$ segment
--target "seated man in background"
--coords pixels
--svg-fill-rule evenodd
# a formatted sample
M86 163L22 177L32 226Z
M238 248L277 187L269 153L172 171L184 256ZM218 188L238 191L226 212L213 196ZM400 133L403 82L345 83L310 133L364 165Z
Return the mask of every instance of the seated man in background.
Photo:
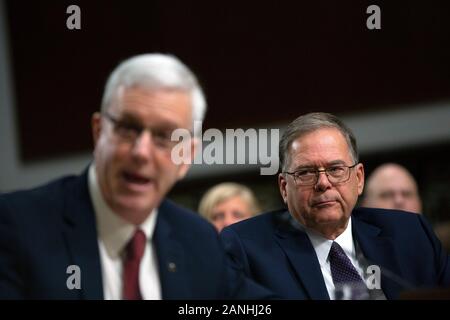
M412 175L406 168L394 163L387 163L376 168L367 180L362 206L376 208L395 209L407 211L415 213L422 213L422 203L418 191L417 183ZM437 236L440 240L446 252L450 252L450 223L449 220L435 224L434 229Z
M200 214L213 224L219 232L225 227L237 222L251 217L260 211L256 198L251 190L245 186L240 184L227 182L219 184L209 189L201 199L198 210Z
M278 179L280 192L288 209L265 213L229 226L221 232L221 237L233 266L284 299L395 299L400 297L401 292L423 287L450 286L450 268L448 256L423 216L394 210L363 208L355 208L358 197L362 193L364 185L364 166L359 162L356 140L350 129L335 116L325 113L312 113L301 116L289 124L280 141L280 162L282 169Z
M410 172L400 165L392 163L388 163L380 166L374 170L367 180L365 193L362 206L367 207L393 209L408 211L416 213L422 213L421 199L420 199L416 182Z
M226 266L225 254L213 227L197 215L178 206L164 197L176 182L184 177L189 168L188 161L178 164L171 159L171 151L178 142L171 139L172 132L179 127L192 132L193 120L202 121L206 107L205 98L195 76L183 63L173 56L158 54L144 54L126 60L113 71L106 84L101 109L92 115L92 132L95 145L94 160L80 176L67 176L35 189L0 195L0 298L22 299L204 299L265 298L266 291L249 282ZM182 143L187 143L193 158L197 139L194 135Z

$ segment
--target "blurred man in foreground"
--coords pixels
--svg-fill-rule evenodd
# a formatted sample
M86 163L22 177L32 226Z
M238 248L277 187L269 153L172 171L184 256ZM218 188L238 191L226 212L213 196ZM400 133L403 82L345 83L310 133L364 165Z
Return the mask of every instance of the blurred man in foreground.
M31 190L16 192L0 196L0 298L25 299L205 299L264 298L265 290L248 283L238 274L226 267L225 256L214 228L201 217L178 206L164 198L172 186L187 174L189 160L177 165L171 158L171 151L178 142L171 139L172 132L179 128L192 132L193 120L202 121L205 110L205 99L194 74L178 59L170 55L146 54L125 60L111 74L107 82L100 111L92 115L92 132L95 145L94 160L80 176L68 176ZM190 152L192 158L198 138L192 136L187 140L183 140Z

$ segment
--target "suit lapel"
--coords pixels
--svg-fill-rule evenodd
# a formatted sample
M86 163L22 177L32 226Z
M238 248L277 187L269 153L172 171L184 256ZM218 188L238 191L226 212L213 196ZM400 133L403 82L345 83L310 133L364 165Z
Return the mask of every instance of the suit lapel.
M159 208L156 229L155 227L154 241L154 245L158 259L159 271L163 299L180 299L189 298L189 292L186 273L184 252L181 243L175 238L176 230L173 230L173 226L169 223L172 208L164 201Z
M83 175L78 178L75 183L69 186L66 195L66 199L64 213L64 228L63 233L73 264L79 266L81 271L81 297L85 299L103 299L103 289L101 269L97 238L96 223L95 215L87 186L87 169Z
M396 259L397 255L392 239L381 235L381 230L377 227L363 221L355 216L352 216L353 232L355 237L369 265L376 265L380 267L381 271L381 288L388 299L397 299L401 290L405 289L405 285L402 281L402 277L401 270Z
M287 256L298 277L303 285L310 299L320 299L322 300L329 299L329 297L323 278L319 263L313 247L306 233L300 230L288 230L284 228L278 228L275 238L278 243Z

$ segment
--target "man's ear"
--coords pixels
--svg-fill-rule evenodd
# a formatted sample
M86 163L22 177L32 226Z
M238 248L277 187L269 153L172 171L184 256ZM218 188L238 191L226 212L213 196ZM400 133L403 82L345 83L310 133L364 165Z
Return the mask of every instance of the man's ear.
M98 112L96 112L92 115L91 120L91 124L92 134L94 145L95 147L100 136L101 130L101 114Z
M183 154L183 163L179 165L178 170L178 180L181 180L187 173L191 165L194 161L197 149L198 149L199 143L199 139L196 137L192 137L185 143L189 143L189 146L186 148L189 150L188 154Z
M356 175L357 181L358 195L360 195L363 193L364 187L365 176L363 164L361 163L359 163L356 167Z
M284 203L287 204L287 189L286 191L287 185L286 176L282 173L281 172L278 176L278 179L279 189L283 199Z

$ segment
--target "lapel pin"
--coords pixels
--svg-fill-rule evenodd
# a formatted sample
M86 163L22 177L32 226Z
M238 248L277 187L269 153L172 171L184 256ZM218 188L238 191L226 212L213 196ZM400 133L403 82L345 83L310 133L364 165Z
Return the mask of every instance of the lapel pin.
M168 265L168 270L171 272L176 272L176 270L177 268L175 263L173 262L169 262Z

